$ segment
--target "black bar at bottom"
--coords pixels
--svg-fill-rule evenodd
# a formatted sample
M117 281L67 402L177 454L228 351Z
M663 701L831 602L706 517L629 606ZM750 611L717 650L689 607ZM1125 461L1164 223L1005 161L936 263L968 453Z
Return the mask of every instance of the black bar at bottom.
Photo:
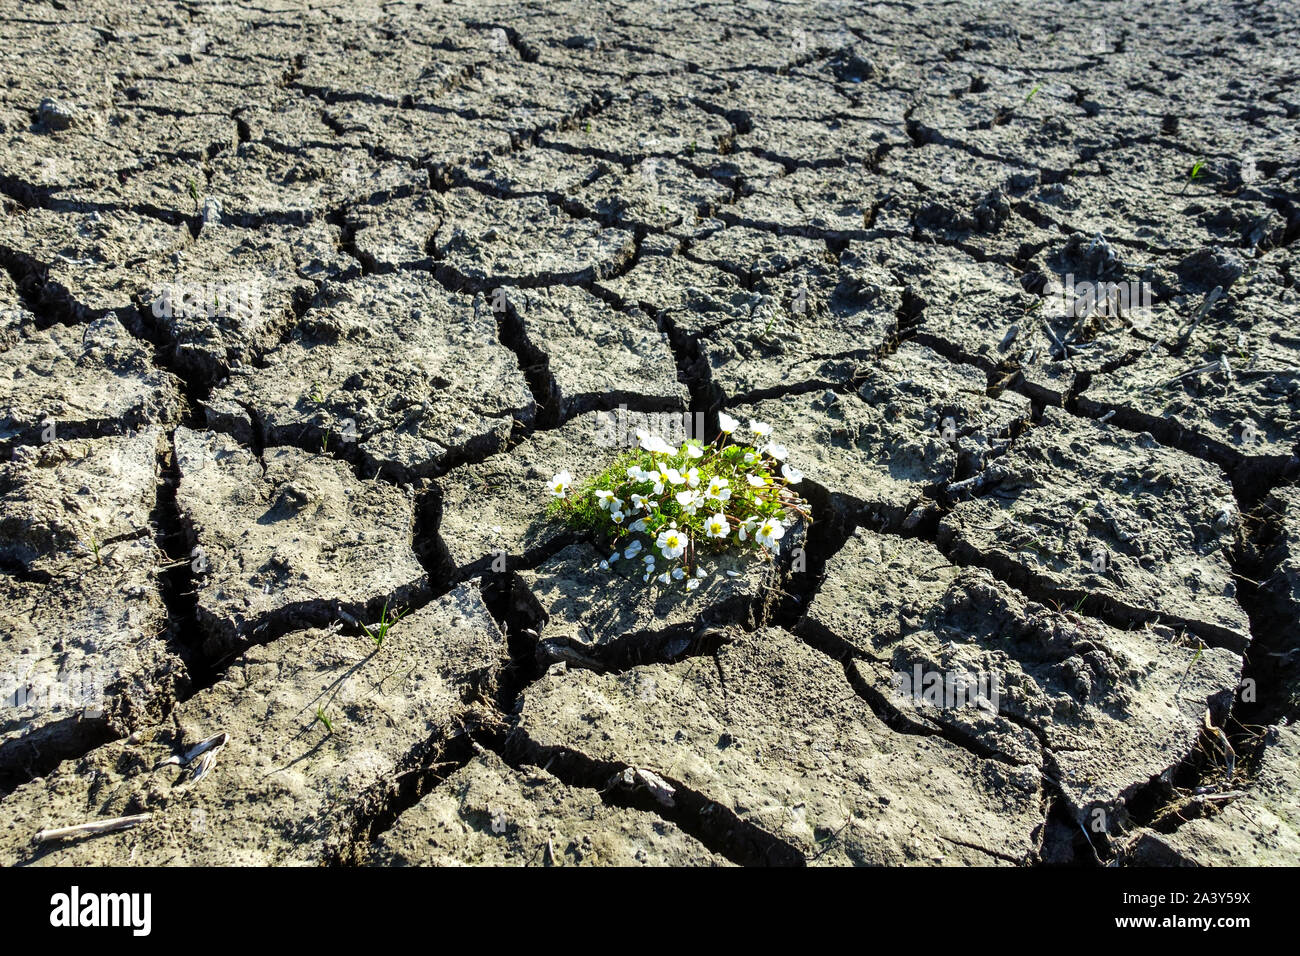
M1166 932L1193 933L1230 945L1239 934L1291 924L1282 910L1294 873L1285 870L1135 869L1031 869L826 870L821 872L622 870L443 870L318 868L269 870L24 868L0 871L0 889L8 944L18 950L28 938L81 936L127 943L201 941L204 947L248 941L262 947L283 940L296 948L352 942L357 934L425 934L449 942L448 931L473 931L494 947L504 939L569 941L585 947L644 943L678 946L715 935L730 947L752 934L764 945L773 945L772 931L858 936L864 945L880 938L874 926L891 926L916 940L972 939L987 930L992 940L1045 938L1157 938Z

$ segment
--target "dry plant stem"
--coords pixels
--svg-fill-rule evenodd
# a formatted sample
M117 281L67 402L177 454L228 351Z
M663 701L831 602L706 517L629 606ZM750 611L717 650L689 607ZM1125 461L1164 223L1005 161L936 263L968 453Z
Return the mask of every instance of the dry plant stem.
M145 822L151 818L150 812L136 815L91 822L66 827L39 831L34 838L34 842L43 843L81 836L100 835L131 828Z

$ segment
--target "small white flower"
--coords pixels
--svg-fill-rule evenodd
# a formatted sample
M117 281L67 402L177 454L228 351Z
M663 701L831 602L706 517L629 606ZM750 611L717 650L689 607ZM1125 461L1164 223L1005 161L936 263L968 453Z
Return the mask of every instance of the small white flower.
M665 585L669 584L671 579L669 573L666 571L657 576L657 580L661 583Z
M676 455L677 449L669 445L660 437L639 429L636 433L641 448L654 454L662 454L670 456Z
M765 438L771 435L772 431L770 424L758 421L751 420L749 426L751 432L759 438Z
M679 566L674 568L671 573L673 580L680 580L685 577L685 571Z
M746 541L749 535L753 533L755 527L758 523L759 519L754 515L742 522L738 530L738 536L740 541Z
M643 577L643 582L649 582L651 577L650 573L646 573Z
M698 459L702 457L704 453L702 448L693 444L685 446L688 456L693 459Z
M745 464L753 464L757 460L757 456L753 453L748 452L743 455L743 460Z
M686 582L685 586L687 591L693 591L699 588L701 583L698 578L692 578Z
M678 503L686 513L693 516L697 511L699 506L703 501L702 495L699 492L690 490L677 493L675 497Z
M678 558L685 550L686 543L685 536L673 527L659 534L656 544L664 558L671 560Z
M705 492L705 499L721 502L728 500L731 495L731 491L729 487L729 483L727 479L715 476L711 480Z
M643 559L645 564L652 567L655 563L655 557L651 554L646 554Z
M784 461L789 453L786 447L777 443L768 443L761 450L776 460Z
M612 521L616 524L622 524L625 519L625 514L620 510L612 511L610 515Z
M649 501L648 497L634 492L630 497L631 503L634 510L649 510Z
M729 524L725 513L719 512L706 520L705 525L705 532L709 537L719 539L725 539L729 534Z
M752 487L757 488L761 488L766 485L766 481L762 478L755 475L746 475L747 483Z
M690 488L697 488L700 481L700 476L697 468L691 467L685 474L686 482Z
M629 531L636 532L644 532L646 529L646 523L644 518L638 520L629 526Z
M686 479L677 469L667 467L662 461L658 465L658 474L656 477L656 489L660 489L665 482L676 485L684 484ZM656 493L663 493L657 490Z
M600 508L604 510L611 510L612 502L615 500L613 491L603 490L597 490L594 494L597 499L597 503Z
M740 576L740 572L733 570L728 570L725 572L728 577L735 578Z
M804 475L800 470L788 464L783 464L781 469L783 477L791 484L797 484L802 481Z
M608 560L602 560L599 565L600 571L610 571L610 566Z
M739 422L734 418L724 412L719 412L719 428L722 433L730 435L739 426Z
M561 498L565 496L571 487L572 481L572 475L567 471L563 471L553 476L551 480L549 487L552 496Z
M702 567L697 569L695 576L697 578L702 579L707 576L705 571Z
M779 547L778 542L784 534L785 529L781 522L773 518L769 518L755 531L755 537L758 542L771 550L775 550Z

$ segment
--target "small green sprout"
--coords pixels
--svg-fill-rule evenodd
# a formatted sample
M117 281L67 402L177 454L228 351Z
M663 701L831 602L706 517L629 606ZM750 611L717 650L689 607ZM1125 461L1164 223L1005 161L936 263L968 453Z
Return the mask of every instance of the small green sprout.
M1188 177L1189 181L1194 181L1204 175L1206 163L1202 160L1197 160L1192 166Z
M1025 98L1024 103L1027 105L1041 89L1041 83L1033 85L1034 86Z
M333 728L331 720L325 711L322 705L318 704L315 713L315 720L321 723L331 735L333 732Z
M199 196L198 187L195 179L192 177L188 179L188 186L189 192L197 208L199 202Z
M1189 662L1174 697L1179 698L1192 669L1201 658L1205 647L1202 641L1198 637L1197 642L1197 649L1195 654Z
M402 617L404 612L394 612L390 615L387 600L385 602L380 619L373 632L368 625L362 624L362 628L375 645L376 649L381 648L391 627Z

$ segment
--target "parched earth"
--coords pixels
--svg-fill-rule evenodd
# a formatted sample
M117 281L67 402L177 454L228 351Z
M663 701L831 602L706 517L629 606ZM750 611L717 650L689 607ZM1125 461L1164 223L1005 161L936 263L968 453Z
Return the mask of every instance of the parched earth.
M546 2L0 2L0 795L0 863L23 864L1019 865L1272 864L1300 861L1300 288L1300 31L1292 2ZM690 424L712 438L722 412L773 424L814 510L775 563L712 575L691 595L598 570L606 544L545 518L547 478L601 471L635 428ZM37 832L141 813L144 822L109 834L36 842ZM379 644L368 635L401 610Z

